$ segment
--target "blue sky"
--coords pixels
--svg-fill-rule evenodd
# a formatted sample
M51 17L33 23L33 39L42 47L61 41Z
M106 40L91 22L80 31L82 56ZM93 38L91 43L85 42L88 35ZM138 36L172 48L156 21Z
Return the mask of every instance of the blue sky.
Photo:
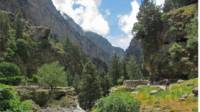
M123 33L120 29L118 24L116 23L118 23L118 19L117 17L120 13L121 15L129 13L131 11L131 7L130 4L132 0L126 0L126 2L123 1L125 0L120 0L116 2L116 0L102 0L100 7L100 12L105 15L106 15L105 11L108 10L106 11L110 11L111 14L110 15L105 17L106 19L109 23L111 31L110 34L113 36L117 36L121 34L122 33ZM123 5L123 9L122 7Z
M137 22L136 16L139 11L139 8L141 0L52 0L57 9L65 13L74 19L74 21L78 24L86 31L92 31L97 33L103 36L110 41L110 43L114 46L120 47L124 49L127 49L131 40L133 37L131 33L131 29L132 29L134 23ZM160 5L164 3L164 0L155 0L156 5Z

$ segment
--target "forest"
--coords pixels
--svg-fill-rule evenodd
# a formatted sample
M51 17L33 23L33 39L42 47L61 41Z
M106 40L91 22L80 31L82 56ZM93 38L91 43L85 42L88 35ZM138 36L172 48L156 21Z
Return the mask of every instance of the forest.
M50 28L43 26L37 26L29 21L24 16L23 10L19 9L12 12L0 8L0 112L198 112L198 20L198 0L165 0L164 7L156 6L153 0L143 0L140 7L139 12L137 16L138 22L134 24L132 29L133 39L141 45L141 54L138 58L134 53L127 53L123 56L116 54L113 55L111 60L107 61L92 57L84 53L80 45L75 42L67 35L61 41L57 35L52 34ZM128 88L123 85L127 81L145 81L149 81L149 85L140 85L134 88ZM161 89L166 86L160 83L167 79L170 84L168 88ZM7 0L11 3L16 0ZM130 51L135 48L129 48Z

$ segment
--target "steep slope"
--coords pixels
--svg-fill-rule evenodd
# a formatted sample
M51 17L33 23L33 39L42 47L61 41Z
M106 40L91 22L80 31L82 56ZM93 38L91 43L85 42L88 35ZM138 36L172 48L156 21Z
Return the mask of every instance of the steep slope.
M124 51L120 48L114 47L107 41L109 40L107 40L103 37L95 33L91 32L85 32L85 36L86 36L97 45L102 48L105 52L111 56L114 56L112 55L116 54L121 57L123 57L124 53Z
M54 36L60 40L63 41L65 37L69 37L72 42L77 45L82 49L85 54L93 58L97 58L105 62L107 62L111 59L111 55L106 52L103 48L95 43L89 39L84 35L84 31L68 16L66 14L64 18L56 9L53 4L51 0L4 0L0 0L0 9L7 10L12 12L15 13L19 10L23 13L23 16L33 24L38 25L45 26L50 28L53 36Z
M138 63L139 62L141 61L142 51L142 47L140 41L134 38L133 38L130 44L130 45L126 51L126 55L127 57L134 56L135 56L135 57Z

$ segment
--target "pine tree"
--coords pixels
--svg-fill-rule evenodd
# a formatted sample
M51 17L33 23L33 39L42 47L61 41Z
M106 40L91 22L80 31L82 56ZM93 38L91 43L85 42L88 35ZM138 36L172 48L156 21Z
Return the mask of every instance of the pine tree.
M136 62L135 58L132 56L131 56L127 64L127 72L130 79L135 79L136 80L144 78L143 77L140 69L137 63Z
M23 38L24 25L22 17L22 14L19 10L16 14L15 26L16 34L15 35L16 39Z
M84 57L84 55L83 57L80 50L78 46L73 45L69 39L70 38L66 38L64 42L64 51L65 51L63 59L63 63L67 69L68 68L70 71L72 76L69 77L71 77L71 81L70 81L69 85L71 85L75 86L78 82L76 82L78 78L79 80L80 78L80 74L82 74L83 64L82 65Z
M0 22L0 49L1 53L3 50L4 52L7 46L7 42L9 37L9 19L7 15L8 14L3 13L5 12L0 12L0 19L1 17Z
M126 61L124 60L122 60L120 66L121 64L121 70L120 68L121 72L121 76L123 76L125 80L129 78L128 76L127 69Z
M83 71L83 75L81 80L80 83L78 91L79 91L79 96L78 94L79 102L81 107L87 110L93 108L91 107L95 104L96 100L100 98L102 94L101 88L98 80L97 79L97 72L96 68L92 62L89 62L85 64Z
M119 57L116 55L114 55L112 59L111 65L109 69L109 76L110 76L112 80L112 84L115 85L117 84L118 80L121 76L120 69L120 64Z
M153 64L155 54L158 53L159 49L161 48L163 37L161 32L160 32L163 26L162 26L163 24L161 18L161 14L160 7L156 6L154 2L151 0L144 0L141 5L140 10L137 17L138 21L134 26L133 31L134 32L136 32L136 37L134 38L141 40L142 47L143 51L143 57L144 67L148 72L150 76L154 75L155 73L155 68Z
M102 89L102 93L104 93L101 95L106 96L109 92L109 90L111 86L111 78L109 77L110 76L105 73L101 73L98 77L98 79L100 83Z

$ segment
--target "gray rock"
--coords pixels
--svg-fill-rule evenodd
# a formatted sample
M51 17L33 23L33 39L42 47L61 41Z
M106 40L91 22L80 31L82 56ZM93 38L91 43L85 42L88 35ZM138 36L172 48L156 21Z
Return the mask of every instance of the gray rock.
M179 101L185 101L189 96L189 94L186 94L182 95L179 99Z
M195 87L192 91L192 93L195 94L193 95L197 97L198 95L198 87Z
M32 31L33 31L31 35L32 35L32 38L37 41L45 40L48 39L50 33L50 29L46 27L40 26L34 26L33 28L32 26Z
M181 79L176 82L179 84L181 83L185 80L181 80Z
M160 90L152 90L152 92L151 90L149 94L151 95L154 95L160 92Z

